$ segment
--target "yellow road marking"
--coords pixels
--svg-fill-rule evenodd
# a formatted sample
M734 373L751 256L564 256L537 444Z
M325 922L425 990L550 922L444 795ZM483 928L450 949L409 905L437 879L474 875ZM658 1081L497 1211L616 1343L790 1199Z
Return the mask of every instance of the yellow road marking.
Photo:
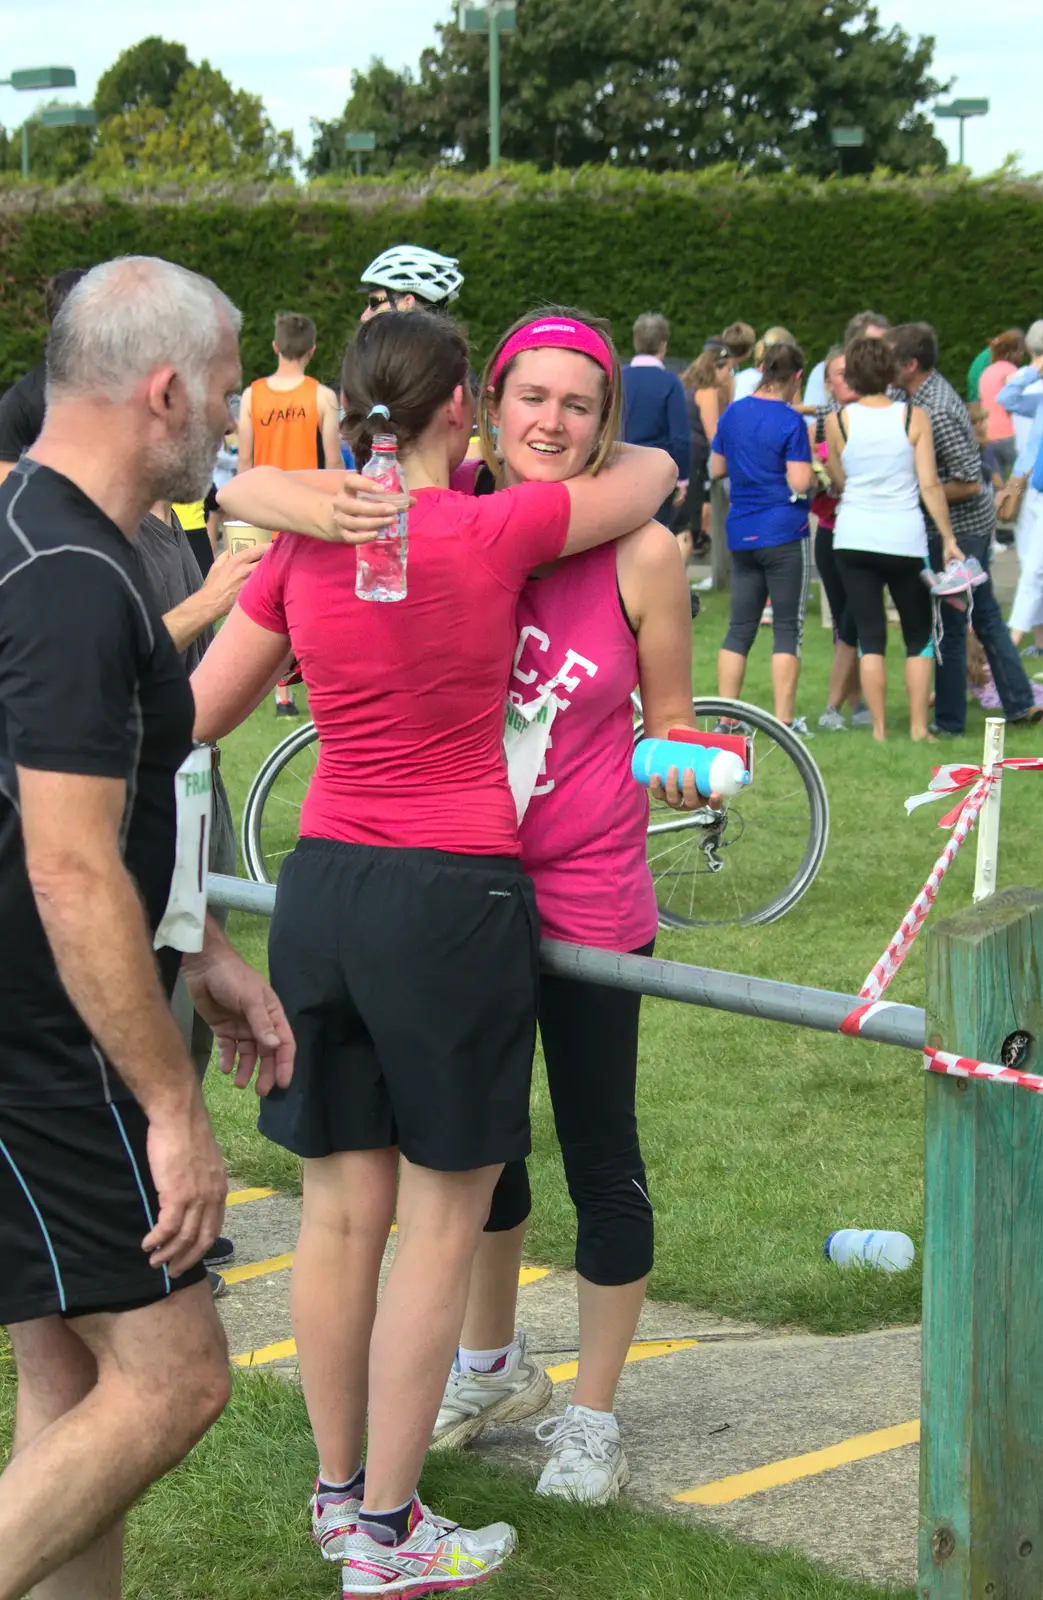
M648 1341L630 1346L624 1364L629 1365L661 1357L695 1347L701 1342L695 1339L674 1341ZM545 1369L552 1382L556 1384L574 1379L578 1374L578 1360Z
M274 1189L266 1188L246 1188L239 1190L233 1191L228 1194L226 1200L226 1207L238 1205L273 1196L278 1192Z
M674 1495L675 1502L710 1506L729 1504L753 1495L917 1442L920 1436L920 1424L918 1420L856 1436L831 1447L773 1463Z
M245 1368L270 1364L280 1359L296 1356L296 1344L292 1338L257 1349L233 1356L232 1360L235 1365Z
M292 1338L253 1350L232 1356L233 1363L241 1367L261 1366L296 1356L296 1344ZM239 1283L290 1267L294 1259L292 1253L260 1262L229 1269L221 1274L229 1284ZM519 1278L519 1286L523 1287L550 1275L551 1269L535 1267L522 1268ZM633 1359L644 1359L639 1356Z
M295 1254L291 1252L257 1262L250 1263L221 1270L220 1274L228 1284L233 1285L286 1270L292 1266Z

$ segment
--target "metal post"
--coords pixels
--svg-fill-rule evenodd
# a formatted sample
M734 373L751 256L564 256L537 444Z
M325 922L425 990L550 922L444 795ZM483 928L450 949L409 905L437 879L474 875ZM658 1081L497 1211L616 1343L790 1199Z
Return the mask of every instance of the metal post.
M997 877L1002 777L1002 771L991 788L979 815L976 868L973 899L976 903L995 893ZM986 722L985 743L982 770L987 775L993 772L995 763L1003 759L1006 722L1003 718L989 718Z
M928 1073L925 1084L925 1187L919 1567L918 1600L1037 1600L1043 1590L1043 1508L1039 1465L1043 1457L1043 1297L1039 1267L1043 1247L1043 1097L1016 1088ZM1011 888L940 923L929 936L927 955L927 1038L932 1046L977 1059L1038 1069L1039 1042L1043 1034L1043 1004L1038 977L1043 949L1043 892Z
M961 116L958 120L959 126L959 163L962 167L965 162L964 140L965 132L965 118Z
M355 162L356 176L361 179L362 173L362 156L361 151L356 151L355 156Z
M489 138L490 168L495 169L500 162L500 53L499 8L494 2L488 8L489 46Z
M29 122L27 117L23 122L21 130L21 175L24 180L28 179L30 174Z

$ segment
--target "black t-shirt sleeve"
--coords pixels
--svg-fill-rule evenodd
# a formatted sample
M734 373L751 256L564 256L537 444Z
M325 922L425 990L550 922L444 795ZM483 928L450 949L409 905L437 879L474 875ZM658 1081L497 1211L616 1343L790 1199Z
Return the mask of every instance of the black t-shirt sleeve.
M9 463L17 462L23 452L34 444L42 430L45 410L45 393L43 381L34 373L16 383L0 400L0 462Z
M124 779L134 768L142 734L138 689L141 668L154 647L153 623L139 596L113 561L85 552L63 552L36 558L11 574L0 590L0 699L7 724L10 752L16 764L38 770Z

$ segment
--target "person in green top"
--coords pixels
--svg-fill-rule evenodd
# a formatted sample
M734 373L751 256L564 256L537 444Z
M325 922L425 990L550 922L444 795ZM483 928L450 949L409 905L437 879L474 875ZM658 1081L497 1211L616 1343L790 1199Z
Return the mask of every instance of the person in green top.
M979 386L981 375L992 360L990 345L986 346L975 358L968 369L967 388L967 398L971 404L979 402Z

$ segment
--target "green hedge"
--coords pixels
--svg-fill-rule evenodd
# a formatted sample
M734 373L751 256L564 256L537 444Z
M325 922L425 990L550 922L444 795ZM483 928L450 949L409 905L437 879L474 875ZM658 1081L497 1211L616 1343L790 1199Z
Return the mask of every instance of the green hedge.
M406 238L459 256L468 280L459 307L479 357L523 308L555 300L581 304L612 318L626 355L630 322L642 309L663 309L673 322L675 354L695 353L705 336L740 316L760 329L779 321L792 329L814 360L835 340L851 312L869 305L897 320L927 318L939 329L943 368L958 381L988 336L1043 315L1043 188L1014 180L869 178L825 183L789 178L749 180L724 171L659 177L601 169L539 176L524 168L468 180L441 173L399 182L368 180L349 186L144 194L28 189L15 185L0 189L0 380L11 381L40 356L44 334L40 280L62 266L133 252L162 254L212 276L244 310L243 367L248 378L269 369L272 316L280 308L307 311L320 326L318 376L335 377L341 345L358 318L358 273L380 249Z

